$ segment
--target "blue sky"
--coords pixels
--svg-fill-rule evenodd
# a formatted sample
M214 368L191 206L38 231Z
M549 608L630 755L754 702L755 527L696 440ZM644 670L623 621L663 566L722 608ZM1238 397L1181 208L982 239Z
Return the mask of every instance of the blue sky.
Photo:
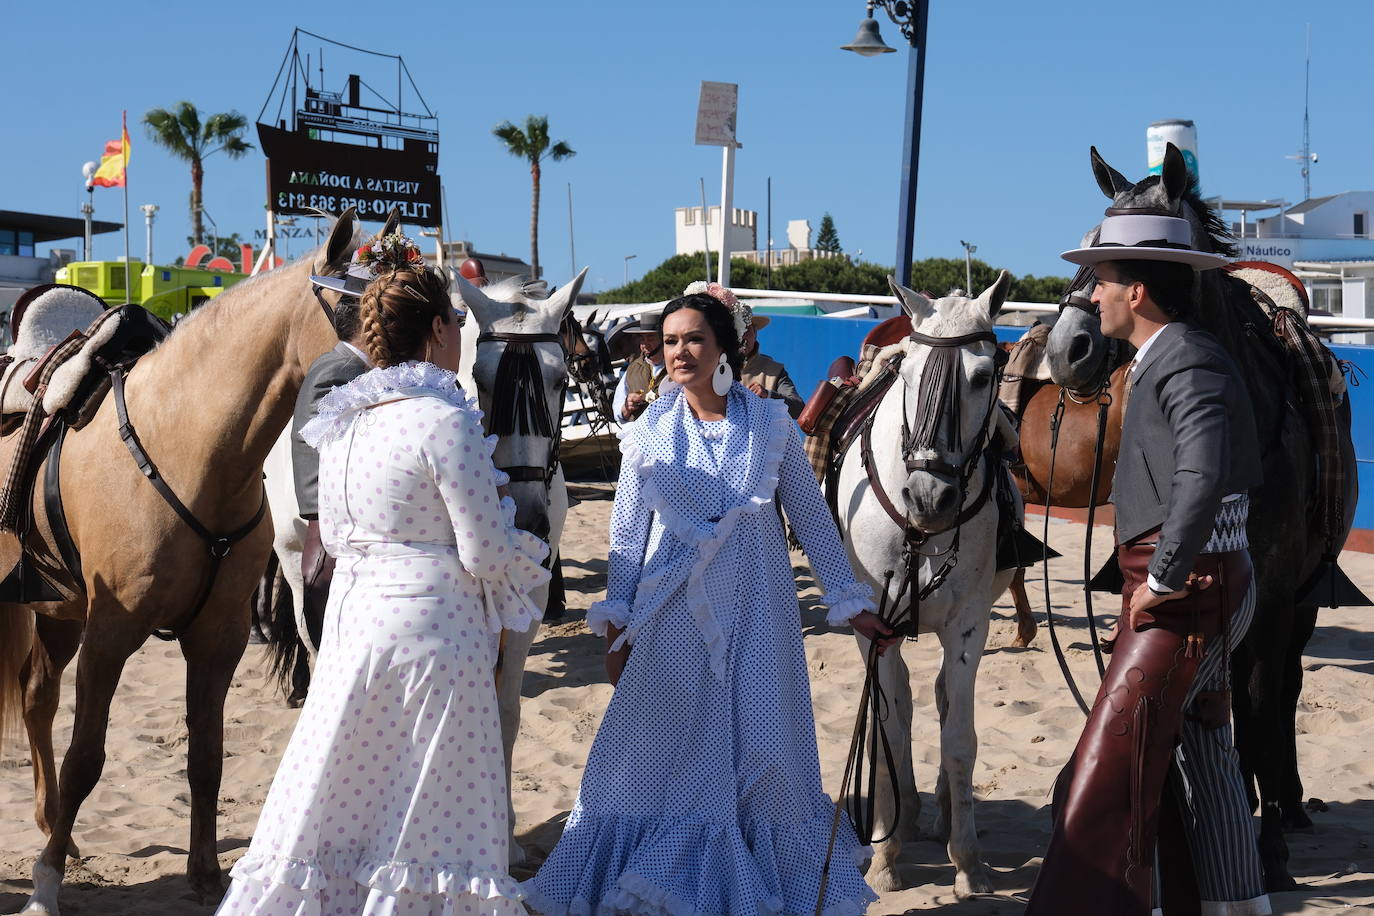
M84 193L80 168L118 134L120 109L128 109L134 146L131 185L135 257L145 249L140 203L160 204L155 243L160 262L182 252L188 229L189 168L152 145L137 122L144 111L188 99L206 113L234 108L254 119L263 105L294 26L403 57L439 122L451 237L469 238L478 249L528 256L529 171L490 135L497 121L547 113L554 137L568 141L578 156L545 168L540 243L546 274L557 284L570 272L567 185L572 183L577 265L590 265L590 290L620 284L627 254L632 278L673 253L673 208L699 202L698 178L705 177L709 198L719 197L720 149L692 145L700 80L741 84L735 206L764 210L766 179L773 181L773 238L784 240L786 220L833 214L845 250L893 264L907 50L867 60L837 49L852 38L865 9L860 0L664 3L281 2L183 5L134 1L122 4L24 3L7 8L3 98L0 209L78 216ZM931 0L915 256L962 257L961 238L978 245L977 257L1020 273L1068 273L1057 253L1072 246L1105 206L1087 167L1090 143L1133 179L1145 174L1145 127L1158 118L1191 118L1197 123L1203 192L1235 198L1302 197L1299 166L1286 158L1302 141L1304 26L1312 24L1313 195L1373 187L1374 119L1368 118L1368 36L1374 33L1374 2L1116 3ZM250 235L264 224L265 162L257 150L241 160L208 159L205 206L222 231ZM96 191L97 219L121 220L118 191ZM348 70L341 52L326 50L328 88L340 88ZM122 241L113 234L97 237L97 258L122 254ZM895 47L901 36L879 12L883 35Z

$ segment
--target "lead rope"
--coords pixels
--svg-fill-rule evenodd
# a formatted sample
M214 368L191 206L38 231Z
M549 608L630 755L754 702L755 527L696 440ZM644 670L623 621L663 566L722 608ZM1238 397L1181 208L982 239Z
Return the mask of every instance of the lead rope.
M1048 563L1047 558L1042 564L1043 587L1046 606L1046 623L1058 665L1069 689L1078 706L1086 717L1090 711L1070 670L1056 631L1050 591ZM1047 546L1049 542L1049 528L1058 437L1065 408L1065 390L1061 387L1057 404L1051 418L1051 455L1046 492L1046 500L1042 540Z
M1094 614L1091 581L1093 575L1092 564L1092 544L1098 491L1103 460L1107 418L1112 399L1109 373L1108 382L1098 394L1098 421L1089 499L1083 556L1083 588L1086 614L1094 657L1100 680L1105 679L1105 665Z

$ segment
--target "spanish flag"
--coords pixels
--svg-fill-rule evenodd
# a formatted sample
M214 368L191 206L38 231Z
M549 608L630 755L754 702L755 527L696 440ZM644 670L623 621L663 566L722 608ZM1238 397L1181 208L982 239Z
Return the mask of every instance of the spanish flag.
M92 186L115 187L125 186L127 165L129 161L131 148L129 135L127 129L127 115L125 112L122 119L122 134L121 139L107 142L98 169L92 179Z

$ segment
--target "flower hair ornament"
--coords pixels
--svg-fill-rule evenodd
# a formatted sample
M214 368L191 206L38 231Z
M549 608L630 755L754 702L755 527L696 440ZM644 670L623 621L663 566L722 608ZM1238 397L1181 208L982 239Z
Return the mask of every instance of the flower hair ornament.
M684 289L684 295L704 294L708 295L722 303L731 313L738 338L742 341L749 324L751 310L740 302L733 292L716 282L694 281Z
M353 260L359 265L365 268L375 277L385 272L406 268L418 269L427 266L419 248L412 239L398 232L394 232L375 239L357 249Z

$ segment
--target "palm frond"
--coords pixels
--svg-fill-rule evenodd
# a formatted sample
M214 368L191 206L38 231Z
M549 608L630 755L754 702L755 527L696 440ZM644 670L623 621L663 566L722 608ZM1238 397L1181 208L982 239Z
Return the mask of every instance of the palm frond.
M509 121L504 121L496 126L493 130L493 134L505 143L508 153L523 158L527 157L530 144L524 132L518 127Z
M576 155L576 151L571 148L565 141L559 141L550 149L549 156L555 161L560 161Z

